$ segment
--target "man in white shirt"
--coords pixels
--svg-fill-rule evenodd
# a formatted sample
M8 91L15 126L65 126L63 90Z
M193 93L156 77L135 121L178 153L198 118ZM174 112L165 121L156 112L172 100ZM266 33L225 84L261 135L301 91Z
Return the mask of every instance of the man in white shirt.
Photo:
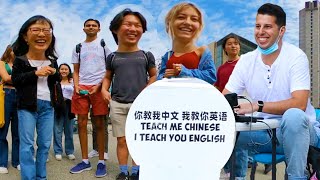
M105 117L108 113L108 105L103 99L101 92L101 86L102 80L106 71L106 56L110 55L110 50L102 46L101 42L97 37L97 35L100 30L100 24L98 20L93 19L89 19L84 22L84 27L83 29L86 34L86 40L79 45L73 51L72 62L74 66L74 72L73 76L74 82L74 94L72 98L72 112L78 115L79 136L82 154L82 162L78 164L69 171L72 173L80 173L86 170L91 170L91 165L88 159L88 150L87 129L88 113L91 104L92 107L92 111L97 133L97 141L98 145L99 159L95 176L98 177L102 177L107 175L106 166L104 161L105 133Z
M277 130L277 137L280 143L277 149L277 153L284 154L286 158L288 179L307 179L305 172L309 145L318 146L319 139L316 135L315 130L320 128L314 127L315 122L315 111L310 102L309 96L310 90L310 80L308 60L304 52L295 46L285 42L282 39L286 30L286 14L280 6L268 3L261 6L258 10L256 18L256 23L254 31L255 39L258 45L257 49L242 56L236 66L223 92L224 95L231 92L239 94L246 90L253 102L253 107L248 103L240 104L240 108L236 110L238 114L246 114L258 111L257 115L266 118L280 119L280 126ZM265 131L255 131L253 132L241 132L237 142L235 150L241 154L247 156L249 152L271 152L271 142L265 145L260 145L267 142L270 138L269 134ZM237 179L245 179L247 164L247 157L242 157L238 157L235 171Z

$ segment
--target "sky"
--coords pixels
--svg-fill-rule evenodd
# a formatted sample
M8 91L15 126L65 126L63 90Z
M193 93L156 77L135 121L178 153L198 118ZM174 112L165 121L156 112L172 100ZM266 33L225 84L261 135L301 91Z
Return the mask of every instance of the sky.
M152 52L156 58L160 58L167 50L171 49L171 43L170 38L165 31L164 20L167 12L176 4L183 1L173 0L49 0L0 0L0 56L3 53L7 45L14 42L20 28L25 21L32 16L37 15L44 15L52 21L54 26L53 32L56 38L56 48L59 58L57 63L70 63L72 51L76 44L85 40L85 34L83 31L83 24L85 20L91 18L99 20L101 24L101 30L98 34L99 38L103 38L111 51L115 51L117 47L115 42L109 29L110 22L117 13L126 8L141 12L147 21L147 26L148 30L144 33L139 43L139 48ZM200 8L204 16L204 28L197 42L197 45L207 45L222 38L226 35L233 32L255 43L253 33L255 23L256 11L264 3L272 3L280 5L287 14L287 30L284 38L285 40L298 46L299 42L299 10L303 9L305 0L272 0L268 1L264 0L192 0L187 2L193 3Z

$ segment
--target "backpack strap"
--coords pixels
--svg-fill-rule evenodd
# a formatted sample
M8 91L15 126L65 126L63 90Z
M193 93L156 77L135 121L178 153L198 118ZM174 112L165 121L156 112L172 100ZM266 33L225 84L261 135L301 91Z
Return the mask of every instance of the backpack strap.
M107 60L105 48L106 44L104 40L105 39L101 39L100 44L102 47L104 52L105 66L107 66Z
M148 70L149 66L149 57L150 59L149 55L149 51L146 51L142 50L143 53L145 58L146 64L146 69L148 74L148 72L149 68Z
M80 65L80 61L81 47L82 47L81 43L80 43L76 45L76 52L78 55L78 59Z
M113 62L115 58L115 53L113 52L107 57L111 59L111 64L110 62L111 66L112 71L114 71Z

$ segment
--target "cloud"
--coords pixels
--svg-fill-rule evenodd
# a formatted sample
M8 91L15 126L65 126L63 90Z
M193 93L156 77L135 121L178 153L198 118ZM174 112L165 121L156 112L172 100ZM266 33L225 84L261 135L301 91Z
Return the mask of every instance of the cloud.
M167 13L172 6L181 1L175 0L164 1L152 0L143 0L139 1L129 0L119 0L115 1L109 0L58 0L47 1L37 0L13 0L9 1L5 1L0 4L0 39L2 46L0 46L1 55L7 44L11 43L16 37L20 27L28 18L34 15L41 14L52 20L54 24L54 33L57 39L56 47L59 54L59 62L65 62L70 63L72 50L77 43L81 42L85 39L85 35L83 31L83 23L86 19L91 18L98 19L101 23L101 30L99 37L104 38L109 48L114 51L117 47L109 30L109 24L113 17L119 12L125 8L129 7L140 12L146 17L148 24L148 30L143 36L140 42L139 47L146 50L151 50L155 56L159 58L166 51L171 48L171 42L169 37L165 31L164 20ZM204 15L205 27L198 41L197 45L206 45L214 41L218 41L224 36L232 32L236 33L254 42L253 39L253 30L256 12L259 6L268 1L259 0L249 4L248 1L230 0L211 1L203 0L194 0L195 4L200 7ZM300 0L273 0L272 3L276 3L283 7L287 14L287 32L285 36L286 40L298 46L299 33L298 20L299 11L304 7L304 2Z

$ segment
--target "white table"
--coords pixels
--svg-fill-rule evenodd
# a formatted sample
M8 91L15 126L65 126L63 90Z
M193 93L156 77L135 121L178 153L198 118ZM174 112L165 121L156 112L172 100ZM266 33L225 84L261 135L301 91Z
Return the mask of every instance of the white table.
M261 120L264 122L248 123L241 123L237 122L236 124L236 128L237 134L235 145L236 144L239 134L242 131L249 131L264 130L271 129L272 131L273 136L272 137L272 180L276 180L276 147L277 143L276 132L276 127L277 129L280 125L280 124L279 120L273 119L268 119L264 120ZM235 152L233 152L231 156L231 163L230 180L234 180L235 179L234 168L236 156L235 158Z

